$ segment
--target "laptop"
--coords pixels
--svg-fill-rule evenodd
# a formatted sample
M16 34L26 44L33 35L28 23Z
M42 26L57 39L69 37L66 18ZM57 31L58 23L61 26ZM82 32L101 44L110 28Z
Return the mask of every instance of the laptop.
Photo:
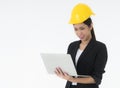
M77 75L77 73L74 65L70 54L64 54L50 53L40 53L40 54L42 58L42 60L48 73L51 74L55 74L55 71L56 67L60 67L62 70L62 71L67 73L72 76L75 76L88 77L88 75Z

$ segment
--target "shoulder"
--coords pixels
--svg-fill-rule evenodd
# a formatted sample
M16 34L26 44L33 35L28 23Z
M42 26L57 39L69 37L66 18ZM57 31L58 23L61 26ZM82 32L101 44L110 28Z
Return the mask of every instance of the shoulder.
M96 49L98 50L98 54L101 56L105 56L106 58L106 60L108 56L106 44L102 42L98 41L96 41Z
M100 49L99 50L103 49L107 49L106 44L100 41L96 40L96 47Z
M69 44L69 47L72 47L80 44L80 40L76 40L78 41L74 41Z
M81 40L79 40L71 42L68 46L68 51L74 50L75 49L79 47L80 41Z
M106 47L106 44L100 41L96 40L96 45L99 47Z

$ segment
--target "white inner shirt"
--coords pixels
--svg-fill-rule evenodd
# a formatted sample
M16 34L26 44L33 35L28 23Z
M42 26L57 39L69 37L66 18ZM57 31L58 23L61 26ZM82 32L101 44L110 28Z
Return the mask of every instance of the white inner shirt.
M76 55L75 60L75 64L77 67L77 63L81 54L83 51L83 50L78 49ZM77 83L72 83L72 85L77 85Z
M75 64L77 65L77 63L81 54L83 51L83 50L78 49L77 52L75 60Z

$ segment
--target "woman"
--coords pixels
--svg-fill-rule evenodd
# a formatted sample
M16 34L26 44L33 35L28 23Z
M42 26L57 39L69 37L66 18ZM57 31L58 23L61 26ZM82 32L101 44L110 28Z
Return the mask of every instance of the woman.
M94 14L90 8L86 4L80 3L73 8L71 18L69 23L73 24L74 29L76 34L80 39L79 41L75 41L73 42L69 45L67 53L71 55L73 61L76 68L77 74L80 75L89 75L89 76L84 78L82 77L73 77L68 74L67 73L62 71L63 70L58 67L55 71L56 75L66 80L67 80L66 88L99 88L99 84L101 83L103 73L105 72L104 70L107 60L107 51L106 46L105 44L101 42L96 40L93 28L92 20L91 20L90 16Z

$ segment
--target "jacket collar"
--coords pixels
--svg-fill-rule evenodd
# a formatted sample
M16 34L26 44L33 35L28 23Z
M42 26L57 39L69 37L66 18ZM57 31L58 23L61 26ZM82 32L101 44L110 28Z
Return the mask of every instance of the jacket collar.
M92 38L89 42L87 46L86 46L84 50L81 54L78 61L78 64L80 60L85 57L88 53L88 51L89 53L91 49L92 51L92 49L95 44L95 42L96 40ZM75 60L76 54L81 42L81 41L80 39L77 43L76 48L75 46L74 59L74 63L75 65Z

